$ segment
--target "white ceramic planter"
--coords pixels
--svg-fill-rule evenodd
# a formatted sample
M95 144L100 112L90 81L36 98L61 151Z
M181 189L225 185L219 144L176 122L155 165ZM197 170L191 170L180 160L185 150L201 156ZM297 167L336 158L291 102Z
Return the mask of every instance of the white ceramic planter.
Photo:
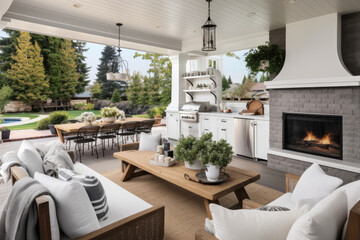
M192 165L185 161L185 167L189 169L196 170L200 170L204 167L200 160L198 159L196 159L194 163L193 165L192 163Z
M214 182L218 180L220 175L220 166L211 164L206 164L206 169L205 173L208 180L209 181L210 181Z
M116 119L115 115L114 117L103 117L103 121L107 123L114 123Z

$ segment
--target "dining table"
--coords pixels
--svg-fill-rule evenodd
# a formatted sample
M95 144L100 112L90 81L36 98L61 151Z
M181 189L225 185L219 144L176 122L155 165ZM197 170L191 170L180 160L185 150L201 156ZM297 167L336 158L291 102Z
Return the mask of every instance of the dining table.
M60 124L53 126L55 127L59 138L62 143L64 143L63 134L63 132L72 133L73 133L77 132L80 128L85 126L89 126L89 124L87 123L80 122L78 123L72 123ZM120 123L122 124L126 122L132 121L136 121L141 122L145 120L149 120L149 118L127 118L123 120L117 120L113 123ZM110 123L101 120L97 120L97 121L91 123L91 125L99 126L101 127Z

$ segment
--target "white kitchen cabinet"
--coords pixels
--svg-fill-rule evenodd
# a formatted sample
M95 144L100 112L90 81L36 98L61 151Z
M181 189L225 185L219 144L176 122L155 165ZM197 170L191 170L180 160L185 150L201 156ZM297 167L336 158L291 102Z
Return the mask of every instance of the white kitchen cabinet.
M267 160L267 154L269 147L269 121L265 121L253 120L252 123L254 128L255 140L255 149L254 154L255 152L255 158Z
M225 139L232 147L234 143L234 120L233 118L223 117L217 117L216 120L216 134L214 140L215 138L218 142L221 139Z
M175 112L167 112L166 117L167 135L168 138L174 139L178 139L180 136L180 126L179 113Z
M181 134L185 136L184 137L192 136L198 138L200 137L199 128L199 123L197 122L192 122L182 121L181 124Z

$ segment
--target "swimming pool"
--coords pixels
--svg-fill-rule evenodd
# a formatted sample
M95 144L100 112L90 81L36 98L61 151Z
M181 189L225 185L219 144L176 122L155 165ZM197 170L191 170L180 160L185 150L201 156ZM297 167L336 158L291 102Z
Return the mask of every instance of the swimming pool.
M5 118L3 124L12 123L16 122L20 122L21 120L22 119L10 118Z

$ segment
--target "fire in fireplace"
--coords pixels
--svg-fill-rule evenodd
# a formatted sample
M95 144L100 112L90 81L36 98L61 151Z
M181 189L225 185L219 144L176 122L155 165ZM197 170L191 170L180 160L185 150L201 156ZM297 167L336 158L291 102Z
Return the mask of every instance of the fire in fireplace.
M342 160L342 116L309 114L289 113L283 113L283 148L285 149L333 158Z

